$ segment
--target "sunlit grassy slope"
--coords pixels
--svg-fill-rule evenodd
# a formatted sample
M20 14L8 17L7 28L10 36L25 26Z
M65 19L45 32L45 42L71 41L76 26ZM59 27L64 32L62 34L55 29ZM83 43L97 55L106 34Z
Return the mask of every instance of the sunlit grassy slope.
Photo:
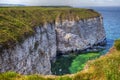
M62 21L66 19L71 20L76 20L89 18L93 17L97 17L101 15L100 14L92 10L88 9L71 8L67 7L57 7L59 8L55 7L57 8L51 7L1 7L0 10L0 45L2 45L9 48L10 47L13 45L14 46L13 44L17 42L21 42L25 37L29 37L28 36L33 34L34 32L34 28L37 26L41 26L45 23L55 23L55 21Z
M52 76L54 75L48 76L43 76L38 74L34 75L22 75L12 72L8 72L0 74L0 80L120 80L120 51L116 49L118 47L114 46L106 55L99 58L95 60L89 61L86 66L84 70L80 72L74 74L59 76ZM117 44L119 43L115 43L115 45Z

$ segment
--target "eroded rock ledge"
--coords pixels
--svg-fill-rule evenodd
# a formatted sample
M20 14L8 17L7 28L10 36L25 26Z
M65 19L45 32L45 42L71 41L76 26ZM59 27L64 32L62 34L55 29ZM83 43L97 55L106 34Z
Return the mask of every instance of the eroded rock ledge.
M71 51L83 50L98 44L100 43L104 43L105 41L105 33L102 21L102 17L100 16L101 17L97 17L86 19L76 21L74 20L64 20L62 21L49 24L44 24L41 28L41 26L36 27L35 30L35 34L32 36L26 39L22 44L18 44L12 48L8 49L4 49L0 55L0 72L5 72L10 70L15 71L19 73L26 74L32 74L36 73L43 74L51 74L51 65L50 60L52 60L55 56L56 58L57 51L58 51L64 54L65 53Z

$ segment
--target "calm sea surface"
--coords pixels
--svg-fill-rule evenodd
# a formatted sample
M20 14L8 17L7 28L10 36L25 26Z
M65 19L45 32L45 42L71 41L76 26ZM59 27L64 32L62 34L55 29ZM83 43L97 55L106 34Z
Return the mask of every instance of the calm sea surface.
M120 7L89 7L97 11L102 14L104 22L104 26L106 33L107 42L106 49L100 52L100 53L104 55L112 46L114 44L114 40L119 39L120 37ZM82 56L88 58L90 58L92 54L92 57L95 56L97 55L95 54L88 53L90 54L80 55L82 54L75 56L77 55L62 56L58 57L55 63L52 64L52 70L53 74L59 75L66 74L74 73L81 70L81 69L84 65L86 63L84 63L85 61L87 59L82 58ZM81 60L83 63L83 64L81 64Z
M106 32L107 44L106 48L107 46L106 50L108 51L109 48L113 45L114 41L115 40L120 38L120 7L92 7L92 9L94 9L100 13L102 14L104 22L103 20L104 24L104 27Z

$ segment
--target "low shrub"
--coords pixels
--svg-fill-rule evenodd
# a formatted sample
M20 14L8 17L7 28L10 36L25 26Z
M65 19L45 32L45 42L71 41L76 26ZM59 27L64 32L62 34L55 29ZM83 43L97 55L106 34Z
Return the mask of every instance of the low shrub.
M116 40L115 39L115 44L114 44L117 50L120 51L120 39Z
M7 72L5 73L0 73L0 80L13 80L13 78L15 78L19 75L17 73L13 72Z

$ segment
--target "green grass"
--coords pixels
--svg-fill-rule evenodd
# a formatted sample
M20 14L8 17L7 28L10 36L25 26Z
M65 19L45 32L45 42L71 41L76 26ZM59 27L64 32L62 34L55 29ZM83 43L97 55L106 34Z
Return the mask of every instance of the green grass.
M65 56L61 56L57 57L56 61L55 62L51 64L51 70L54 75L58 75L71 74L76 73L84 69L84 67L87 61L95 59L99 57L100 55L100 53L98 52L91 52L87 53L83 53L78 55L79 54L72 54Z
M87 61L92 60L99 57L101 55L98 53L88 53L84 54L81 54L74 59L70 67L69 68L69 69L71 73L75 73L79 71L83 70L84 67Z
M0 72L0 80L11 80L16 77L18 76L18 74L14 72L5 72L7 73L3 73L1 74Z
M115 44L114 44L116 48L116 49L120 51L120 39L116 40L115 39Z
M24 39L25 38L29 36L34 34L34 28L37 26L41 26L46 23L53 23L63 21L67 19L68 20L73 20L73 19L77 21L77 20L90 18L92 17L96 17L100 16L100 14L92 10L87 9L71 8L67 7L63 8L65 7L56 8L50 7L51 8L47 7L49 8L41 7L0 7L0 45L2 45L4 47L8 48L12 47L18 42L22 42Z

